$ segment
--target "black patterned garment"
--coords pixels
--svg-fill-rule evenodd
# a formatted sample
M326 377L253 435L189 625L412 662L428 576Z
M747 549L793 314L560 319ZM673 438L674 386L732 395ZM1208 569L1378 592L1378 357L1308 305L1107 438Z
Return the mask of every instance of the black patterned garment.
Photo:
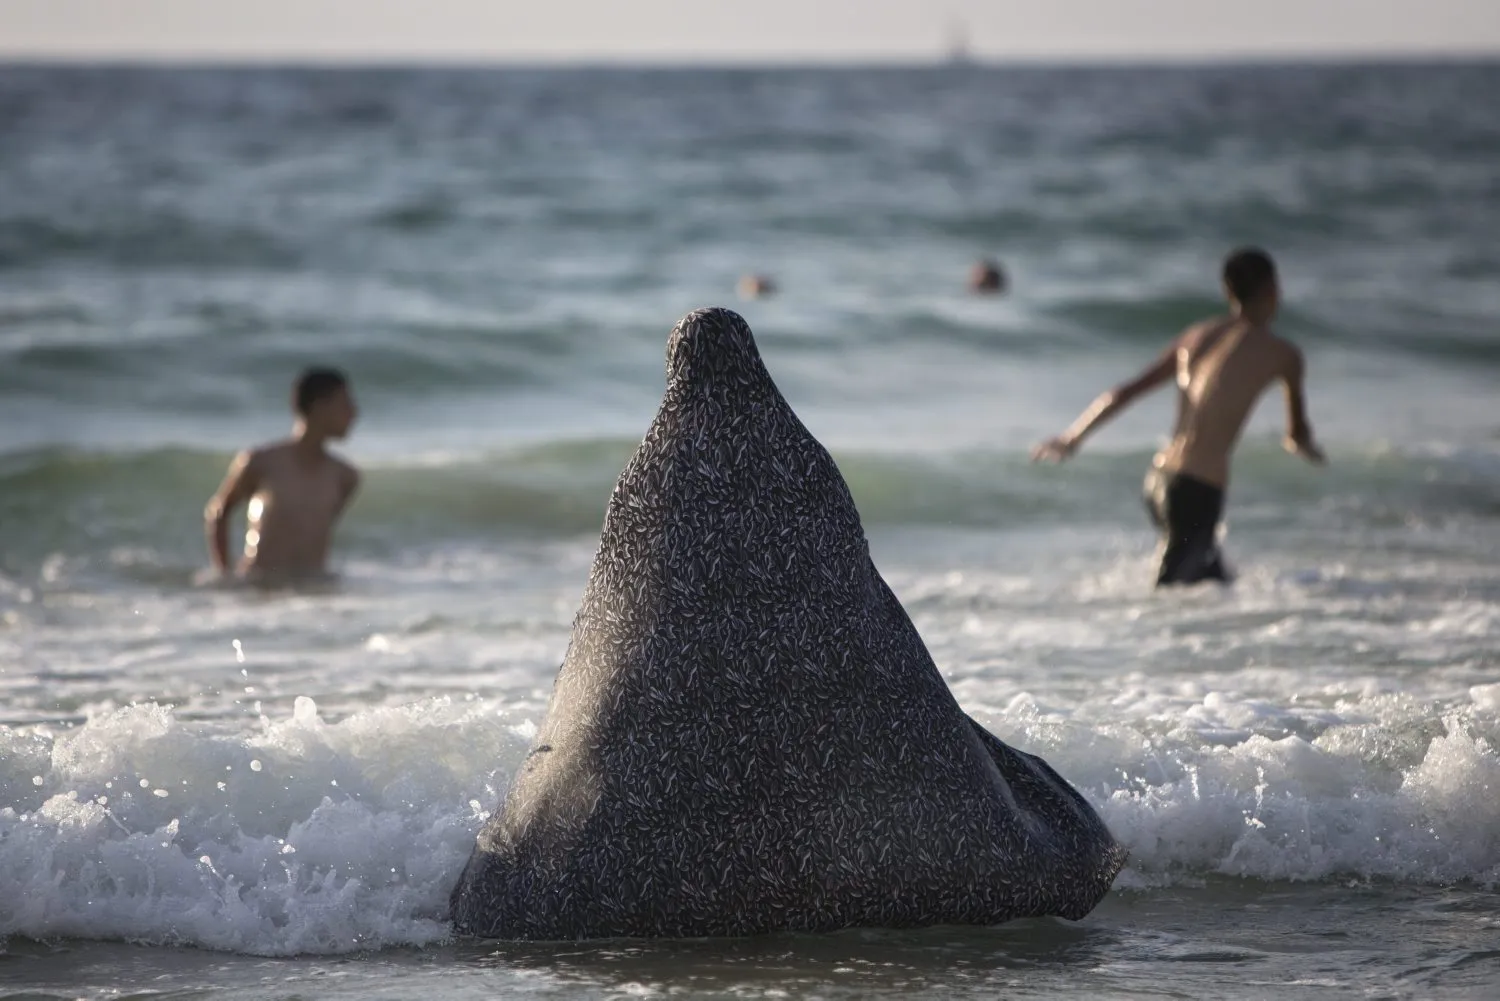
M613 490L592 572L544 723L500 810L485 827L451 900L457 931L484 937L557 940L621 936L722 936L845 928L997 923L1023 916L1083 917L1103 898L1125 856L1086 801L1039 758L1011 749L970 720L955 702L912 623L872 563L856 507L833 460L797 418L774 384L741 317L723 308L685 316L668 341L668 387L656 418Z

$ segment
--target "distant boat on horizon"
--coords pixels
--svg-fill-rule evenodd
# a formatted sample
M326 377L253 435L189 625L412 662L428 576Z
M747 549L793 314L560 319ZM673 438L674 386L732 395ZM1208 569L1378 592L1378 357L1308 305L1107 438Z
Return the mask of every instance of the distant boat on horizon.
M951 66L968 66L974 64L966 23L960 21L955 21L950 24L946 57L946 63Z

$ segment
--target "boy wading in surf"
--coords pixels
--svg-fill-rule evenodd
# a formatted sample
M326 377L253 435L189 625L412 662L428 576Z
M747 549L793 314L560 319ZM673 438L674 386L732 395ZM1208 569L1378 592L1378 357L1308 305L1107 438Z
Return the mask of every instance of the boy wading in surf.
M1287 433L1282 444L1290 452L1318 465L1324 462L1307 417L1303 387L1304 363L1301 350L1268 329L1281 301L1275 266L1266 252L1249 247L1230 254L1221 273L1232 313L1189 326L1156 360L1133 379L1101 394L1064 433L1035 447L1032 460L1061 462L1071 457L1088 435L1138 398L1175 379L1178 390L1177 417L1172 439L1155 457L1144 487L1147 508L1164 538L1157 585L1231 579L1217 545L1232 452L1258 398L1273 381L1283 382L1287 406Z
M230 519L239 507L247 506L247 526L243 556L234 574L251 583L272 584L319 578L325 574L325 565L335 525L358 487L360 477L355 467L327 451L327 442L346 437L358 413L345 376L335 369L315 368L304 371L294 384L292 398L296 421L291 439L241 452L234 460L222 484L205 509L205 525L213 568L222 575L230 569L229 537Z

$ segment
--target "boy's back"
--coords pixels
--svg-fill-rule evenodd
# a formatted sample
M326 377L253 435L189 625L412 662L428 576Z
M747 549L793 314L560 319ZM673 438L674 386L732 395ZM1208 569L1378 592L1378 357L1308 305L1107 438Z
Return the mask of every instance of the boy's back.
M1262 325L1240 317L1224 317L1192 327L1180 340L1176 354L1177 416L1172 439L1156 461L1163 472L1187 474L1221 488L1228 484L1230 459L1239 437L1261 395L1273 382L1291 380L1300 372L1301 356L1297 349Z

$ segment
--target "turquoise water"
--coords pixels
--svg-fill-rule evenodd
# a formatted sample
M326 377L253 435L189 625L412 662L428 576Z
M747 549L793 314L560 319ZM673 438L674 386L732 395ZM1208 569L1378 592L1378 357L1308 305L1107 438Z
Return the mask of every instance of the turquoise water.
M0 67L0 990L86 998L193 989L213 997L598 996L1261 996L1494 994L1500 905L1500 414L1499 65L1144 70L152 70ZM744 942L520 948L451 940L443 914L448 891L538 722L587 572L609 488L660 399L666 333L681 313L711 303L743 310L785 395L842 465L878 559L964 706L1010 743L1042 754L1093 801L1133 856L1114 893L1086 922ZM1167 397L1142 403L1063 469L1030 466L1027 447L1066 424L1098 390L1144 364L1186 323L1217 308L1216 262L1242 242L1264 243L1281 261L1287 297L1280 328L1307 351L1311 413L1332 465L1318 472L1279 452L1280 400L1267 397L1236 462L1226 548L1242 579L1233 589L1156 595L1138 481L1170 418ZM346 448L367 476L336 547L342 582L327 592L248 597L192 584L204 563L199 512L235 449L285 432L289 378L311 361L347 367L365 415ZM1013 292L998 300L964 294L968 265L991 253L1005 262ZM779 296L737 303L735 280L751 270L776 277Z

